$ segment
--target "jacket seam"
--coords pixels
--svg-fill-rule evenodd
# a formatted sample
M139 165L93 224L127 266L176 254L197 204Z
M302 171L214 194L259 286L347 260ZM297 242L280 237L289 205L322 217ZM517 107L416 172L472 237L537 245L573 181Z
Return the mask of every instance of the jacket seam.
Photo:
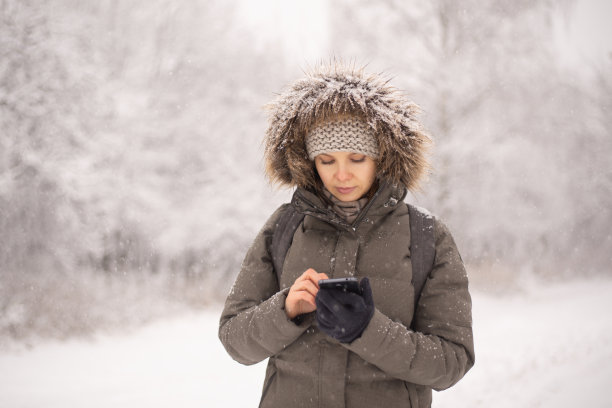
M330 277L334 277L335 276L335 272L336 262L338 254L337 252L341 234L342 234L342 231L338 230L336 232L336 241L334 246L333 255L331 259L330 260Z
M424 318L417 319L421 322L433 323L440 324L445 324L449 323L455 326L463 328L470 329L473 327L470 323L456 322L449 322L451 321L446 322L442 322L435 320ZM415 314L415 319L416 317L416 312Z
M322 400L321 395L322 397L322 386L323 384L321 372L322 368L323 354L323 348L320 344L319 347L319 358L318 377L317 404L319 408L322 408L321 404Z
M277 375L277 371L275 365L274 367L274 371L270 376L268 379L267 383L265 385L265 389L263 390L259 405L261 407L265 398L271 386L272 382L276 376Z

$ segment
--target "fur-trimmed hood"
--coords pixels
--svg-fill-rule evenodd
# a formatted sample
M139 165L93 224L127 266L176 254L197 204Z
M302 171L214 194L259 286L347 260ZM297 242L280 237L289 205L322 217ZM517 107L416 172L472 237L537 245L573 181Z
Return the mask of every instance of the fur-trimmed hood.
M426 154L430 139L417 119L419 108L401 92L390 85L382 75L366 74L362 68L349 67L336 63L317 67L304 78L295 82L272 102L266 106L269 113L269 126L266 133L264 154L267 174L271 181L282 185L301 187L309 190L318 188L319 183L314 164L308 157L305 145L306 134L315 124L340 114L360 115L374 130L379 147L378 178L393 184L401 184L411 190L417 189L420 179L429 167Z

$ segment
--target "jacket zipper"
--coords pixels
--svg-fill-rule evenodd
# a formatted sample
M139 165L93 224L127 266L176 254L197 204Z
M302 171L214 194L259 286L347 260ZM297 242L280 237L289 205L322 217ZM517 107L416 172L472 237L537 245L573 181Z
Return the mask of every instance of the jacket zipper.
M306 210L303 214L314 216L320 219L331 222L342 227L348 231L356 231L359 225L369 209L378 197L386 184L381 184L378 189L360 213L355 221L350 225L341 219L339 217L334 211L320 211L318 212ZM300 199L306 203L311 207L317 208L317 206L300 194Z
M376 192L369 201L364 208L359 214L357 218L350 227L355 231L357 231L356 230L369 209L373 204L380 194L383 189L384 187L385 189L386 184L381 184Z

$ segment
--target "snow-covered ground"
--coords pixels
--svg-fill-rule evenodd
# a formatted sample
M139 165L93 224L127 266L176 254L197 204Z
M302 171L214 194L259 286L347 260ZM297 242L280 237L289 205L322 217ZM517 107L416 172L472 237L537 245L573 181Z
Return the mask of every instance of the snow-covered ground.
M130 333L98 337L90 341L43 342L28 350L0 350L0 408L108 407L254 407L258 404L265 363L246 368L232 361L224 351L217 338L218 309L157 323ZM531 286L520 294L497 296L474 291L474 323L477 358L476 367L453 389L434 394L434 407L612 407L612 317L612 280L593 281Z

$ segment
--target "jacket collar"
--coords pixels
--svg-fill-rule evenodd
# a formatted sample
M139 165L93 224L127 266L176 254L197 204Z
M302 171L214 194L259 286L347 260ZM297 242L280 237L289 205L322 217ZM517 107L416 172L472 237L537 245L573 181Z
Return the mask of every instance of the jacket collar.
M381 216L395 209L399 202L403 201L407 193L407 189L403 186L394 185L381 181L378 189L357 217L353 223L349 224L337 214L329 204L314 192L298 187L294 193L291 202L298 212L312 216L350 231L356 231L362 220L368 216Z

